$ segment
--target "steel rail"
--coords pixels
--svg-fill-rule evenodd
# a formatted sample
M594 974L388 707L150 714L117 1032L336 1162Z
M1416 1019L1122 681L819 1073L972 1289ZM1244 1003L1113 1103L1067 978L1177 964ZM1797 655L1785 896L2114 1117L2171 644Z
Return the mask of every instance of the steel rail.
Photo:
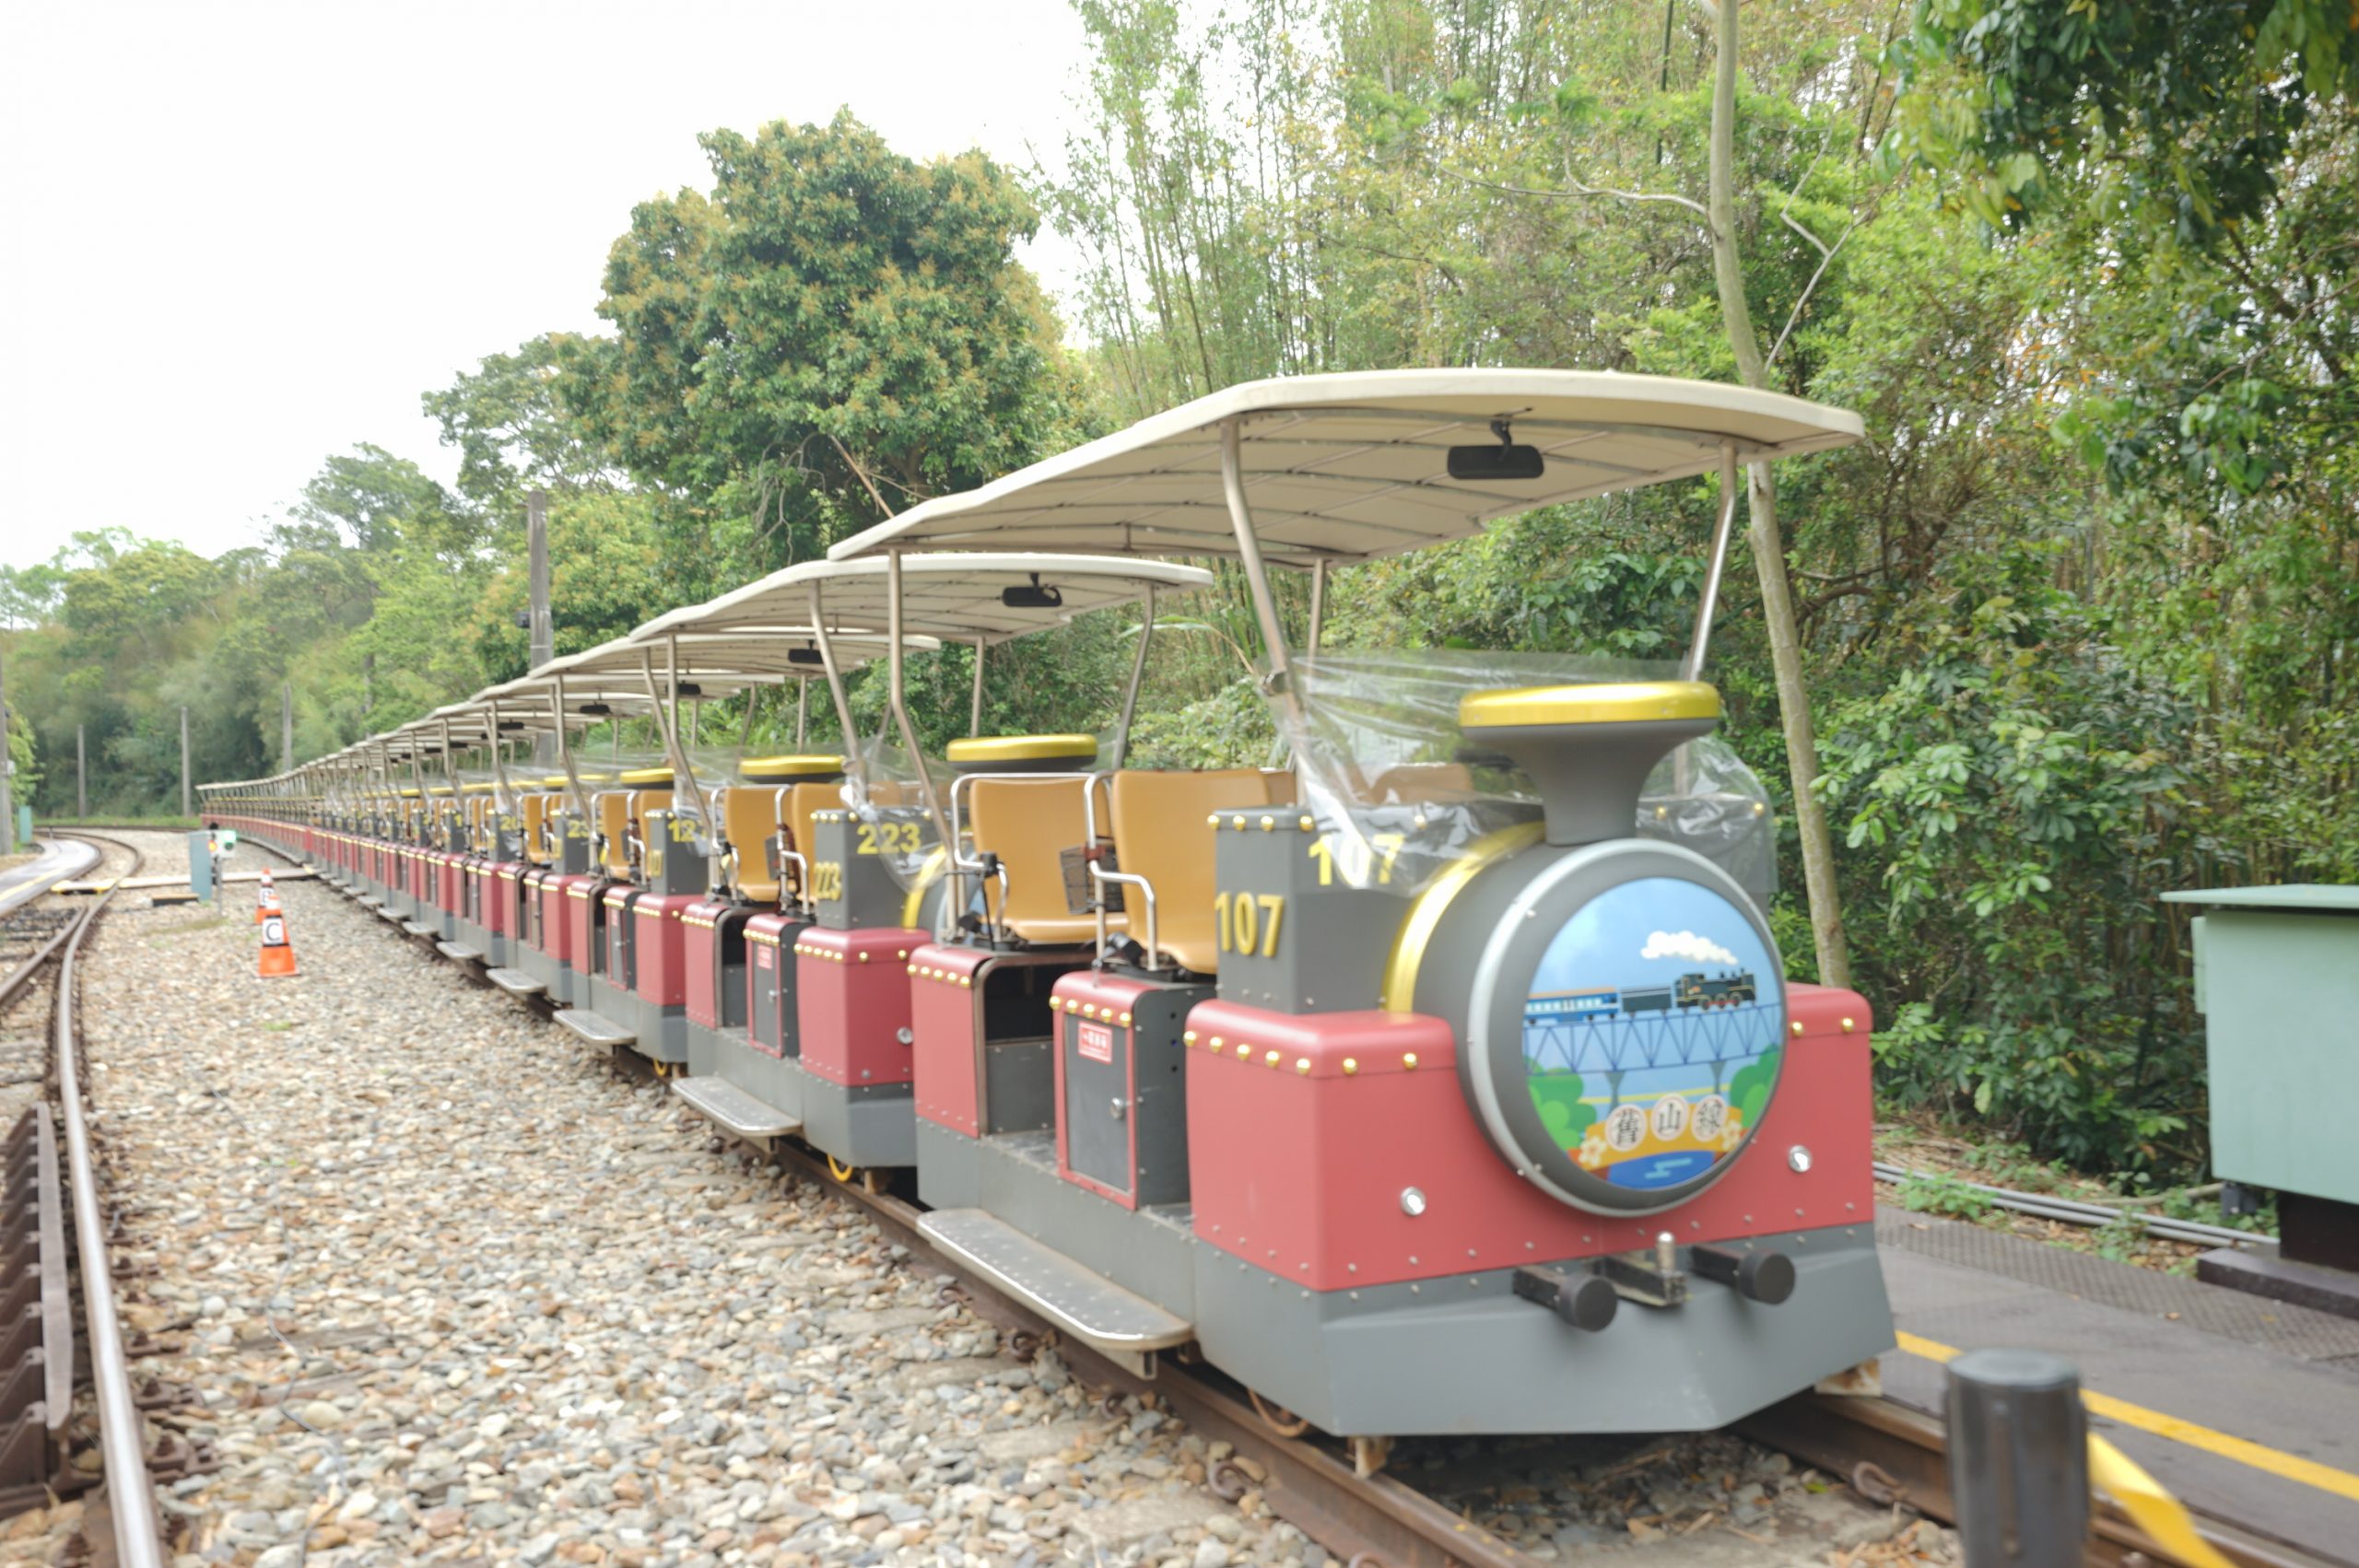
M1877 1161L1872 1168L1877 1181L1895 1186L1912 1180L1937 1181L1971 1191L2002 1210L2091 1229L2129 1223L2153 1236L2186 1244L2244 1247L2278 1246L2277 1238L2270 1235L2044 1195L2023 1192L1954 1177L1942 1177Z
M1364 1568L1532 1568L1538 1561L1462 1515L1387 1473L1360 1477L1350 1460L1308 1434L1287 1438L1270 1429L1243 1397L1215 1381L1202 1365L1165 1357L1147 1379L1063 1334L958 1260L940 1251L919 1227L920 1206L895 1195L830 1176L824 1159L797 1147L780 1145L773 1156L784 1166L861 1205L894 1240L933 1269L959 1279L967 1305L980 1316L1047 1343L1053 1336L1059 1355L1088 1385L1160 1397L1207 1441L1225 1441L1265 1473L1258 1481L1238 1471L1225 1488L1218 1484L1219 1463L1208 1467L1207 1485L1232 1503L1247 1488L1261 1490L1271 1509L1337 1556Z
M1946 1524L1955 1525L1957 1514L1949 1481L1944 1422L1885 1397L1803 1394L1734 1422L1735 1432L1849 1481L1854 1489L1873 1502L1905 1506ZM2189 1510L2200 1535L2238 1568L2337 1568L2327 1560L2225 1519ZM2122 1515L2101 1506L2093 1511L2086 1563L2137 1568L2182 1561Z
M147 1472L144 1419L136 1405L115 1301L109 1250L80 1087L74 1011L75 966L81 942L114 894L111 887L95 897L70 929L61 954L54 1005L55 1065L85 1305L86 1330L100 1429L103 1473L109 1479L114 1560L123 1568L163 1568L163 1554L153 1490ZM139 853L133 848L135 872Z

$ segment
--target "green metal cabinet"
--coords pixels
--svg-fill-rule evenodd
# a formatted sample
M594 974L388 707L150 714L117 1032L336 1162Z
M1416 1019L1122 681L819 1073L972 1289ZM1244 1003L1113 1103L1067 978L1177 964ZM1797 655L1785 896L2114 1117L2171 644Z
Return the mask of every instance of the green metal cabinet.
M2277 1192L2280 1246L2273 1254L2222 1249L2198 1258L2198 1278L2359 1318L2359 886L2300 885L2170 893L2165 899L2206 908L2194 924L2196 1005L2206 1020L2213 1172L2225 1181Z
M2242 1184L2359 1202L2359 886L2305 885L2169 893L2165 898L2207 908L2194 922L2196 1004L2206 1019L2214 1175Z

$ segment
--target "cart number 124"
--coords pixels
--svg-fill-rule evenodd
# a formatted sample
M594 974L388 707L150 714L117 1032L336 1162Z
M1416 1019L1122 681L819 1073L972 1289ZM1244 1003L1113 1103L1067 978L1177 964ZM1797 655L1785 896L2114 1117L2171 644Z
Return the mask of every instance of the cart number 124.
M1219 892L1215 898L1215 921L1220 951L1250 956L1275 957L1285 907L1285 895Z

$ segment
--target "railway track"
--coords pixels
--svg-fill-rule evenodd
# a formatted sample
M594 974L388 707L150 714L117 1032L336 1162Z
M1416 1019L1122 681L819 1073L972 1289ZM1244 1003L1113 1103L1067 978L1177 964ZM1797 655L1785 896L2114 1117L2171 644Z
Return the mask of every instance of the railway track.
M29 1296L40 1308L11 1318L10 1361L0 1374L11 1409L0 1408L0 1431L7 1433L0 1503L12 1515L107 1478L136 1477L135 1485L105 1487L86 1514L85 1538L97 1558L130 1568L158 1568L165 1561L142 1407L145 1393L135 1386L118 1312L110 1251L111 1218L98 1180L82 1079L74 968L84 943L113 896L110 889L68 911L36 897L11 913L7 933L22 954L0 981L0 1035L12 1047L0 1053L0 1086L20 1089L27 1102L7 1141L7 1222L0 1227L0 1247L7 1254L11 1307ZM77 1372L87 1373L100 1464L76 1450ZM125 877L138 871L140 851L123 840L79 830L73 834L122 862L110 874ZM29 1033L36 1048L30 1062L17 1060L29 1020L46 1000L46 1027ZM77 1355L69 1302L77 1286L84 1310L81 1354Z
M783 1147L773 1155L780 1166L843 1195L928 1268L959 1281L949 1287L969 1310L1000 1328L1018 1355L1053 1344L1061 1360L1113 1404L1133 1397L1167 1409L1211 1443L1227 1443L1234 1454L1212 1467L1206 1485L1229 1501L1257 1491L1273 1512L1358 1568L1456 1563L1489 1568L1538 1562L1470 1515L1390 1472L1359 1475L1347 1450L1312 1432L1287 1436L1260 1415L1247 1392L1201 1363L1167 1360L1149 1378L1067 1338L931 1243L919 1227L921 1207L888 1188L831 1171L823 1157ZM1808 1395L1785 1402L1737 1424L1736 1434L1844 1480L1870 1504L1896 1507L1947 1525L1954 1520L1942 1423L1891 1400L1874 1397ZM2240 1568L2324 1568L2322 1561L2222 1519L2198 1517L2205 1539ZM2136 1568L2184 1561L2123 1517L2099 1512L2088 1561ZM615 1070L638 1077L651 1071L641 1058L623 1050L611 1055ZM546 1020L552 1011L544 999L531 999L527 1011Z

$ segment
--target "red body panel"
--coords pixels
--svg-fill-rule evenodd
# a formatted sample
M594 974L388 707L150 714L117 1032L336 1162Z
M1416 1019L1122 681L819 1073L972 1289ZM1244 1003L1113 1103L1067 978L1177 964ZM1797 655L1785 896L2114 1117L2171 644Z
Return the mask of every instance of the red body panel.
M980 1135L981 1052L972 982L975 974L992 955L986 949L928 942L911 952L907 969L910 978L912 1071L916 1115L929 1121L972 1136Z
M844 931L811 926L798 935L797 1001L802 1064L816 1075L845 1087L910 1082L912 1075L912 1047L901 1039L910 1024L910 954L924 941L923 932L896 928L868 928Z
M762 978L789 961L792 956L781 944L782 933L793 921L782 912L769 911L751 918L746 924L747 962L745 966L746 1000L746 1043L765 1054L782 1058L783 1048L764 1042L756 1030L756 1014L761 1004ZM780 1007L797 1007L797 999L791 988L780 992ZM779 1027L770 1032L777 1040L783 1041L788 1034L781 1017Z
M561 911L562 930L558 957L578 974L588 975L593 971L593 953L597 932L593 905L603 879L595 875L586 873L554 879Z
M1191 1011L1188 1091L1193 1225L1200 1240L1314 1290L1347 1289L1648 1246L1664 1230L1684 1244L1872 1222L1869 1010L1855 993L1798 984L1790 988L1790 1018L1802 1029L1789 1039L1777 1092L1757 1132L1727 1175L1687 1203L1647 1216L1609 1218L1567 1206L1520 1179L1495 1149L1463 1098L1449 1028L1433 1017L1375 1012L1287 1015L1212 1000ZM1799 1143L1815 1155L1807 1175L1791 1171L1784 1153ZM1404 1214L1398 1195L1414 1186L1426 1198L1421 1216Z
M479 919L492 934L505 936L515 934L519 929L517 912L521 876L527 868L520 862L495 862L485 867L480 885L483 890Z
M437 907L446 913L460 917L465 913L466 862L463 857L444 852L435 856L435 898Z
M632 906L635 951L635 993L642 1000L668 1007L684 1005L687 997L687 967L684 918L687 911L703 902L700 895L683 894L667 895L643 895Z
M1067 973L1057 979L1051 990L1052 1007L1059 1011L1052 1054L1058 1166L1062 1177L1126 1208L1137 1208L1135 1192L1111 1188L1073 1168L1069 1161L1065 1048L1069 1032L1081 1025L1108 1029L1112 1050L1125 1062L1124 1099L1136 1103L1135 1055L1129 1039L1133 1005L1140 995L1153 989L1143 982L1086 968ZM1125 1117L1128 1148L1126 1168L1135 1173L1138 1164L1136 1120Z
M691 1022L705 1028L720 1027L717 949L719 944L718 919L731 906L720 900L705 899L693 902L681 914L683 964L686 967L684 999L687 1015Z

